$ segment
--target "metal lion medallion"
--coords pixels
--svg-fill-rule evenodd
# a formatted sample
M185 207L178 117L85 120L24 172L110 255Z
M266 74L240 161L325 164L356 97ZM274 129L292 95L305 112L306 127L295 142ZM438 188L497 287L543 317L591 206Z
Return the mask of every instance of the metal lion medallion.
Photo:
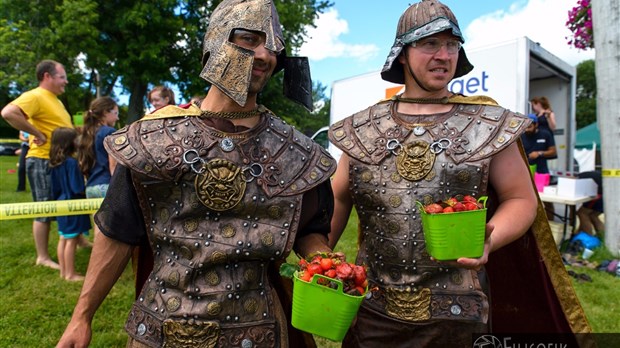
M404 145L402 149L398 154L396 161L397 172L404 178L410 181L417 181L423 178L432 170L435 159L435 154L431 151L430 146L427 142L421 141L415 141L411 143Z
M241 168L233 163L223 159L214 159L202 165L204 170L196 176L195 183L195 187L197 195L202 204L211 209L217 211L225 211L234 208L242 199L246 189L246 183L242 175Z

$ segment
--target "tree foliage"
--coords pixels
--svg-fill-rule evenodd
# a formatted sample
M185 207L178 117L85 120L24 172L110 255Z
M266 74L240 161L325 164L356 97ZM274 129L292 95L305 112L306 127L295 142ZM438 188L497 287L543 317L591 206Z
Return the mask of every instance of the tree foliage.
M221 1L175 0L48 0L44 1L18 0L0 0L1 15L0 20L0 62L4 68L0 73L0 102L4 105L21 93L36 86L34 67L41 59L53 59L65 64L70 84L61 98L71 113L87 109L90 102L98 93L118 98L117 91L130 97L124 118L130 123L144 114L147 90L153 86L161 84L177 86L181 94L177 100L187 100L193 95L206 93L209 84L198 76L201 70L202 40L208 24L208 16ZM306 26L313 25L317 15L333 5L326 0L281 0L276 2L289 56L295 53L303 42ZM261 102L293 124L303 129L315 127L308 111L282 97L282 78L279 73L270 82L261 96ZM315 97L325 98L323 86L316 84ZM321 121L315 129L328 122L328 116ZM314 113L325 116L326 110L319 110Z
M582 128L592 123L597 121L597 91L595 71L595 60L587 60L577 64L577 88L576 107L577 129Z

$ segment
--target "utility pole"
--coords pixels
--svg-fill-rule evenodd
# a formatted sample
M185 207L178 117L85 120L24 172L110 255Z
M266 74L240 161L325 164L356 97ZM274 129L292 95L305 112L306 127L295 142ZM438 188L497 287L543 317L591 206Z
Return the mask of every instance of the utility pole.
M596 67L597 95L597 120L601 137L601 152L605 225L605 246L616 256L620 255L620 193L620 63L620 4L619 0L591 0Z

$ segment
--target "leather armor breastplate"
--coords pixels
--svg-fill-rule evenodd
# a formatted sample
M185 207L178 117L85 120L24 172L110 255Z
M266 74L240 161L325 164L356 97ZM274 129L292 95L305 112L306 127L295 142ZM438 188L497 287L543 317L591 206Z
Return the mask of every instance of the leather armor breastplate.
M330 130L330 140L350 157L349 179L350 187L360 222L360 247L357 262L369 265L369 282L379 288L364 304L400 320L419 322L434 319L448 319L486 322L488 315L488 301L475 272L463 269L443 267L431 259L426 250L417 201L426 204L458 195L468 194L477 197L486 194L491 156L515 141L527 124L525 118L499 107L475 105L458 105L445 115L437 115L438 123L416 128L393 117L393 101L378 104L334 124Z
M285 258L290 252L297 231L303 194L329 178L335 169L335 162L323 149L267 111L259 126L242 133L226 134L208 127L197 117L158 118L137 122L106 138L106 148L119 162L130 168L145 219L149 241L154 252L154 268L132 310L126 326L129 335L141 342L153 346L229 347L242 345L256 347L279 347L286 338L286 324L278 299L267 278L267 266L271 261Z

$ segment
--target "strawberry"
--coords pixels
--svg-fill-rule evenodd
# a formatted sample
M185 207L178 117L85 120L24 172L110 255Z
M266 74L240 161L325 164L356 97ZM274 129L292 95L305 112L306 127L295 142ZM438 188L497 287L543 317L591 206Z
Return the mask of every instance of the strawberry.
M324 275L327 277L334 279L336 278L337 274L335 269L330 269L326 271L325 271Z
M443 211L443 207L440 204L434 203L427 205L425 208L426 213L431 214L435 214L440 213Z
M334 263L332 259L328 257L326 258L322 258L320 261L320 265L324 272L332 268Z
M303 272L299 273L299 278L304 281L306 282L310 282L312 278L312 275L305 271L301 271Z
M455 212L459 212L467 210L464 204L460 202L456 202L458 203L454 204L453 208Z
M473 196L469 195L466 195L464 196L462 201L465 202L472 202L476 203L477 201Z
M353 269L349 263L340 263L342 264L336 266L336 269L337 277L343 280L348 278L352 275Z
M455 212L454 208L450 206L443 208L443 213L451 213Z
M360 286L366 279L366 270L363 266L355 265L353 267L353 276L355 285Z
M321 264L314 263L312 263L308 265L306 272L310 274L311 276L315 274L323 274L323 270L320 265Z
M477 203L467 201L469 202L465 202L464 205L467 211L476 210L478 209L478 207Z

